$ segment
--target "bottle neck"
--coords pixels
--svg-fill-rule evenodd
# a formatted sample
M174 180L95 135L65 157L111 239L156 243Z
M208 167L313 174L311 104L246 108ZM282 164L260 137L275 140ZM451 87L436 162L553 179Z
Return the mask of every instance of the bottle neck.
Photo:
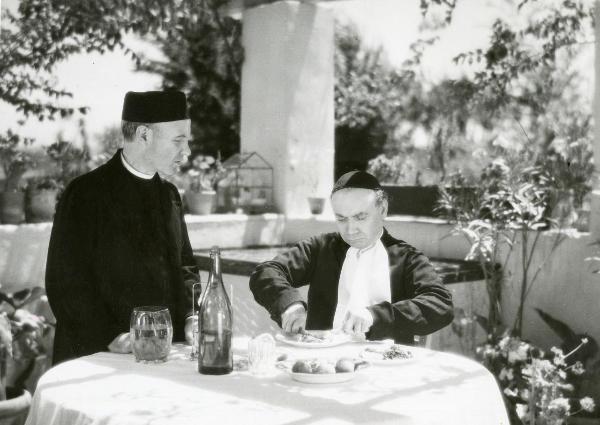
M215 285L221 282L222 283L220 254L217 252L212 252L211 255L212 262L211 269L210 284Z

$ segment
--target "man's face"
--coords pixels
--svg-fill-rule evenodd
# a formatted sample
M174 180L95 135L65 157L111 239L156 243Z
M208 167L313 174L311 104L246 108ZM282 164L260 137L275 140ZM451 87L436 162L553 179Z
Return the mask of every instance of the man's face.
M340 190L334 193L331 198L333 210L335 214L338 230L344 241L353 247L360 249L367 248L376 242L383 227L384 220L387 213L387 203L384 201L382 205L376 205L376 194L373 190L354 188L349 188Z
M176 173L181 165L186 162L191 152L188 144L191 137L191 121L188 119L184 120L160 123L152 125L152 137L146 151L146 156L148 160L160 175L170 176Z

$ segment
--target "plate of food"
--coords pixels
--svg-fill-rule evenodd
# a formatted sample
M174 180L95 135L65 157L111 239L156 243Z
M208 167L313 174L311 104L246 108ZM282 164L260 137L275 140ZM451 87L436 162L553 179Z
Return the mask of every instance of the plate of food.
M301 348L324 348L337 346L351 341L351 335L342 332L324 331L314 331L303 331L297 334L277 334L276 337L277 340L289 345Z
M415 354L404 346L393 344L394 345L379 347L366 347L359 355L360 357L375 365L392 365L403 364L413 359Z
M355 378L358 371L363 368L369 365L367 361L360 359L354 359L346 357L342 357L338 359L298 359L292 362L279 362L278 366L286 371L293 380L300 382L314 384L327 384L347 382Z

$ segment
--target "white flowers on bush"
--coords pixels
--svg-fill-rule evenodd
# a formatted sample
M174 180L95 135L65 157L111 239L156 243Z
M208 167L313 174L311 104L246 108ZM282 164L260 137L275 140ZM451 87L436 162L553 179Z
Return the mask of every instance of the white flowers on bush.
M595 407L595 403L593 399L590 397L585 397L581 399L580 398L580 402L581 408L585 411L590 412L594 411Z

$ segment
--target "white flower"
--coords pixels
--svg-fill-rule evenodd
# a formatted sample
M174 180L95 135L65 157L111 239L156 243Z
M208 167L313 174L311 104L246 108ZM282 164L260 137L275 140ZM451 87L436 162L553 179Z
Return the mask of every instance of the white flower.
M512 397L516 397L518 395L516 391L509 388L505 388L503 392L508 396Z
M583 365L584 364L580 361L576 361L574 365L572 366L572 370L573 374L578 375L580 375L584 373L585 371Z
M500 350L505 350L507 347L509 343L510 339L511 338L507 336L503 338L499 341L498 346Z
M528 416L529 410L528 412L528 407L526 404L522 404L518 403L517 405L516 403L516 412L519 418L522 420Z
M594 400L590 397L585 397L581 399L580 400L580 404L582 409L588 412L592 412L595 408L595 404Z
M552 411L560 415L560 416L564 415L568 415L570 408L569 400L566 398L556 398L550 402L548 406L548 410Z
M508 361L510 364L514 363L518 361L524 361L527 359L527 355L529 350L529 344L521 342L513 349L508 350Z
M529 400L530 394L530 393L529 389L526 388L522 390L520 395L523 400Z
M501 372L500 370L499 379L502 380L506 380L504 379L511 381L514 379L513 371L512 369L502 368Z

